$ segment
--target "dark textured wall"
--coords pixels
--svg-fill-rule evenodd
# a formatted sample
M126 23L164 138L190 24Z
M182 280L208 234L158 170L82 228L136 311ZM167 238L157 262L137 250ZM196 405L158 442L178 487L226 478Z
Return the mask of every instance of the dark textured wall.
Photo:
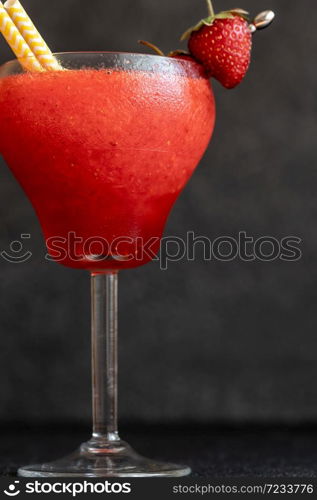
M316 3L311 1L279 0L241 0L241 5L255 13L266 8L276 9L277 21L271 29L255 36L254 62L246 81L236 90L228 92L215 83L214 88L218 105L218 118L214 138L201 165L176 206L167 226L166 234L182 236L189 230L214 238L223 235L236 237L239 231L246 231L251 236L271 235L279 239L288 235L302 237L303 258L298 262L204 262L200 254L194 262L173 263L163 272L156 263L122 274L120 289L120 414L127 419L159 420L296 421L317 419L317 261L316 138L317 128ZM2 251L23 232L33 234L29 246L35 256L27 263L15 266L0 258L0 420L87 420L90 415L89 342L89 279L86 273L71 270L43 261L44 249L39 225L30 205L2 160L0 170L0 245ZM72 50L111 50L140 51L135 40L142 38L156 42L165 50L178 47L177 36L205 12L203 0L62 0L55 1L25 0L24 4L55 51ZM0 63L12 56L1 39L0 44ZM216 7L237 7L228 0L218 0ZM75 11L77 24L71 23Z

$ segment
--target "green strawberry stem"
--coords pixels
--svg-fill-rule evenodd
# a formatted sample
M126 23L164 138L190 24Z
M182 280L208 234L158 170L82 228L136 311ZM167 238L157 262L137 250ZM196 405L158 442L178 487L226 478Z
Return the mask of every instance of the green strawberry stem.
M142 40L138 40L138 43L143 45L149 48L155 52L160 56L165 56L165 54L155 45L147 41Z
M215 13L214 14L214 9L212 3L212 1L210 0L206 0L207 4L207 6L208 12L210 17L214 17Z

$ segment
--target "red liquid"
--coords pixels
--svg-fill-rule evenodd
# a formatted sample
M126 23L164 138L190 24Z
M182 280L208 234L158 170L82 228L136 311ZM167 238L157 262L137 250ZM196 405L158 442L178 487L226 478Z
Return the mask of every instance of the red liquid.
M155 72L112 70L75 70L51 73L25 74L8 77L0 81L0 151L31 201L40 220L50 254L65 266L90 269L118 269L143 265L152 258L141 250L153 238L158 239L149 250L157 252L166 221L172 206L202 157L212 134L215 118L214 98L208 81L196 65L187 64L192 69L172 74ZM71 242L75 234L79 241Z

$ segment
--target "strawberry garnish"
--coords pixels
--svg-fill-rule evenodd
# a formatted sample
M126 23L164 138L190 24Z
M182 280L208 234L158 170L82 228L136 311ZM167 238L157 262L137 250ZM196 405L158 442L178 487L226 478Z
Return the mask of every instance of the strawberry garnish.
M211 0L206 0L209 14L207 18L203 19L184 33L180 40L189 39L188 44L189 52L178 50L170 52L167 56L187 60L195 59L203 65L207 75L216 79L226 88L233 88L240 84L246 74L250 64L252 45L252 33L267 27L273 22L275 15L273 11L269 10L261 12L250 22L248 12L237 8L215 14ZM140 43L155 51L157 55L164 56L163 52L155 45L147 41L139 40Z
M205 68L207 74L216 79L226 88L234 88L242 81L246 74L250 64L252 44L252 34L249 26L248 13L241 9L234 9L229 11L225 11L215 14L212 5L211 0L207 0L209 16L201 21L196 25L185 32L181 40L189 38L188 47L190 52Z

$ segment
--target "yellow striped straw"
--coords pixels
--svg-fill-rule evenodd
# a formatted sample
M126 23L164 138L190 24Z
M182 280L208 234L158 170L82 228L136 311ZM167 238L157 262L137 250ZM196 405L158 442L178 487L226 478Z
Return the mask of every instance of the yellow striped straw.
M33 71L44 71L41 65L34 55L31 49L22 36L5 9L1 1L0 2L0 31L8 43L11 48L18 59L21 59L21 63L26 70Z
M43 67L47 70L54 71L63 69L54 56L44 40L34 25L32 21L18 0L7 0L4 5L7 12L17 28Z

